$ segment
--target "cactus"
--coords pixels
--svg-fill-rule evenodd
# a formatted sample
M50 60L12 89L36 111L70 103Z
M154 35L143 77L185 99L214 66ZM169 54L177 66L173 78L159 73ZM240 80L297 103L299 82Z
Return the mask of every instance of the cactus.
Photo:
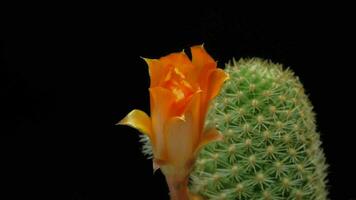
M289 69L283 70L281 65L276 64L256 58L229 62L225 70L229 73L230 79L226 82L219 95L211 106L206 123L214 123L224 136L224 141L212 143L204 147L200 152L191 175L190 187L191 191L202 196L207 199L269 199L273 200L284 199L327 199L326 180L326 169L325 158L322 150L319 135L316 131L315 119L311 104L306 96L302 85ZM142 138L144 145L144 153L150 155L150 147L147 138Z

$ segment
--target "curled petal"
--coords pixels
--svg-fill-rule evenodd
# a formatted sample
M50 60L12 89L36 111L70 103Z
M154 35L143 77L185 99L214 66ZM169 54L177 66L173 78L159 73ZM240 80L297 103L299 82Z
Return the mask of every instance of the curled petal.
M224 81L228 79L228 74L226 73L221 69L215 69L209 71L206 76L203 76L202 82L201 86L204 92L204 97L201 103L202 109L201 108L202 117L205 117L206 113L207 113L210 101L216 96L217 96L224 82Z
M196 66L201 69L208 66L212 67L216 67L216 63L212 57L207 53L203 46L204 45L199 45L191 47L192 58L192 62L194 66Z
M165 67L158 59L153 59L143 58L144 60L147 64L149 68L150 82L150 87L154 87L159 86L162 81L169 71L169 68Z
M192 84L195 88L199 88L203 90L204 91L206 91L207 87L208 79L209 75L212 71L216 69L217 64L216 63L208 54L205 50L202 45L198 45L200 46L195 46L191 47L192 58L192 62L195 67L187 77L187 78Z
M227 80L229 77L227 73L224 70L220 69L216 69L218 70L214 70L210 75L208 84L207 99L209 100L214 98L219 92L225 80Z
M119 122L116 124L121 125L127 125L132 127L147 135L151 140L153 139L152 134L152 129L151 120L149 116L144 112L140 110L134 109L136 110L133 110L124 118Z

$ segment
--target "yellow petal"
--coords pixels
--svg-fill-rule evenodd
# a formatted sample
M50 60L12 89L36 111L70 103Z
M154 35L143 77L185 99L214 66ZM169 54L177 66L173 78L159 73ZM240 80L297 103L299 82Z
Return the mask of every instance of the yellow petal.
M149 116L144 112L140 110L134 109L136 110L133 110L124 118L118 123L116 124L121 125L127 125L132 127L149 136L151 140L153 139L152 136L152 129L151 120Z
M208 85L207 98L209 100L215 97L219 92L225 80L227 80L229 77L227 73L223 70L221 69L217 69L210 74Z
M184 168L189 160L191 160L193 151L193 139L191 134L194 124L186 122L183 118L179 117L175 117L170 119L165 128L167 135L167 139L166 143L167 147L167 151L169 163L175 166L182 167Z
M219 141L223 139L223 135L214 127L209 127L211 128L206 128L208 129L204 132L203 137L198 146L195 150L195 153L193 154L197 155L201 149L202 148L206 145L210 143L215 141Z
M152 129L154 133L155 141L155 148L153 148L155 157L159 159L165 160L167 156L165 150L164 152L165 146L165 139L164 126L167 122L170 117L174 114L174 108L173 106L175 101L175 97L173 93L167 89L160 87L149 88L150 93L151 113L152 125Z

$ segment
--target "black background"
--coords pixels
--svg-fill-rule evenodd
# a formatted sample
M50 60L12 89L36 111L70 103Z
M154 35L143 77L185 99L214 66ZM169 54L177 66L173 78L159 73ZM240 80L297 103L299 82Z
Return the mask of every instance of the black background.
M344 11L335 7L325 8L321 5L312 8L304 7L293 10L294 5L281 9L270 10L266 8L253 6L238 6L210 8L178 8L173 3L166 8L138 6L127 7L114 5L99 6L95 5L81 5L59 10L53 5L47 9L29 10L24 14L12 13L3 18L9 25L1 39L1 94L2 104L1 119L4 123L2 139L6 180L14 199L20 196L53 199L168 199L168 192L162 173L152 174L151 162L142 155L137 131L128 127L113 126L133 108L141 109L149 113L149 102L148 93L149 79L146 66L140 56L154 58L185 49L188 53L190 46L204 43L207 50L219 63L221 67L232 57L262 57L288 66L299 76L315 108L318 126L329 165L330 199L355 199L354 182L355 178L354 149L352 137L354 101L352 96L354 81L352 77L353 57L348 55L350 19Z

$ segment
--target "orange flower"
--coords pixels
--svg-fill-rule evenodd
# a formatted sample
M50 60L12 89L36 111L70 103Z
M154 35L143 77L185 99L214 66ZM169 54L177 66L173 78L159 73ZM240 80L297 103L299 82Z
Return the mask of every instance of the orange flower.
M221 136L214 127L204 127L205 118L210 101L217 95L223 83L229 76L222 70L217 68L217 64L208 54L202 46L194 46L191 48L192 58L192 62L184 52L177 53L173 53L159 59L144 59L148 65L151 81L149 90L150 96L151 117L142 111L138 110L131 111L119 124L132 126L148 136L152 144L154 159L154 165L161 168L166 177L175 177L172 179L186 179L195 160L198 150L204 145L210 142L221 138Z

